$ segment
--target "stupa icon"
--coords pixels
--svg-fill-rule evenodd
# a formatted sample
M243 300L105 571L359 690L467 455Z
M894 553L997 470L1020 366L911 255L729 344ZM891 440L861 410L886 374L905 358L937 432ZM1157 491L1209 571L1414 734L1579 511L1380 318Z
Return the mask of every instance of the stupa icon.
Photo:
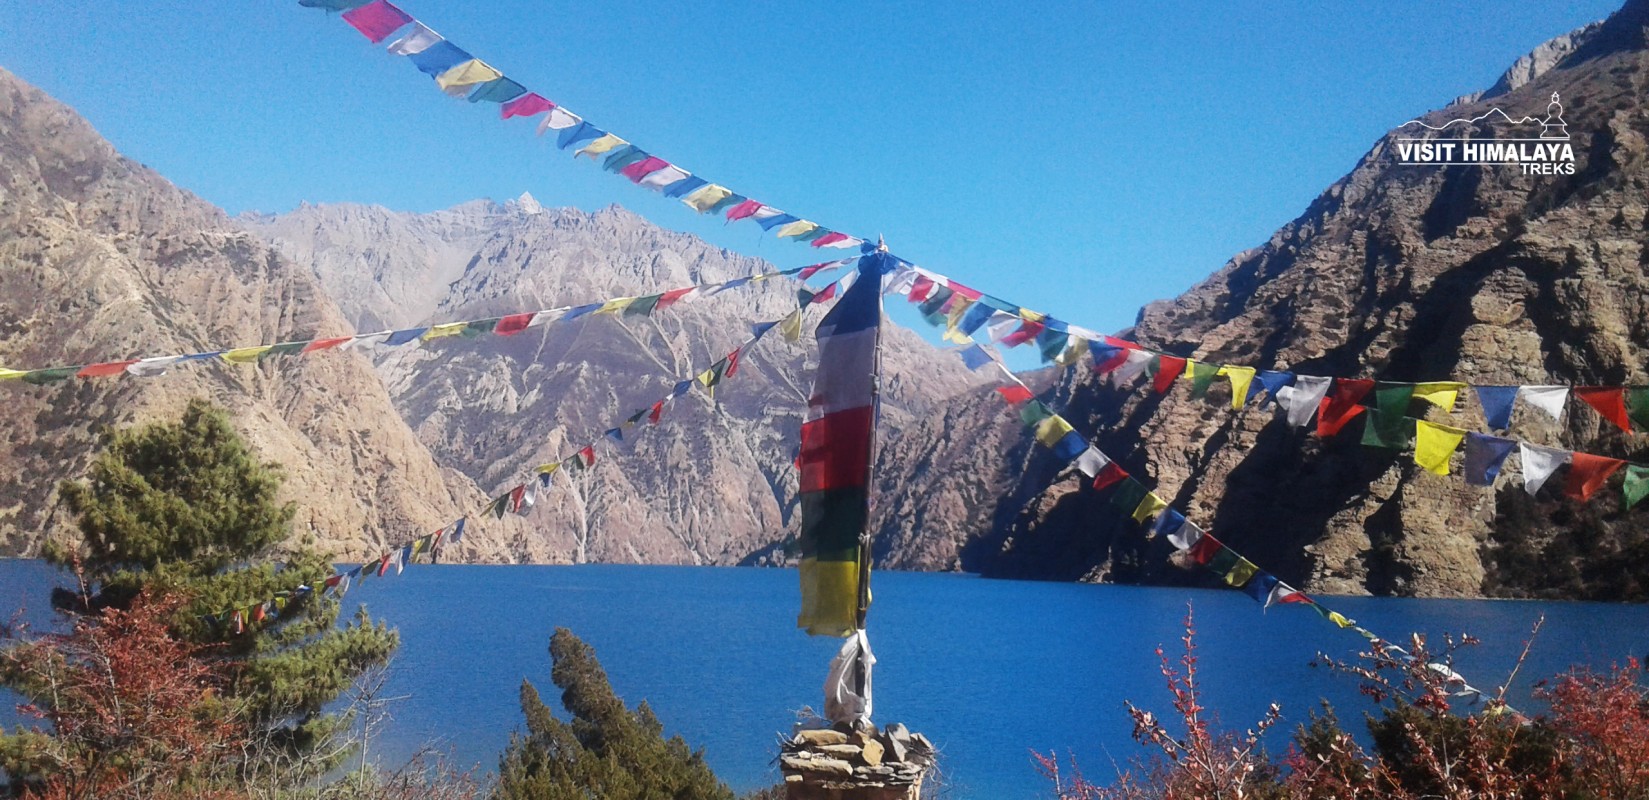
M1566 124L1562 117L1563 108L1559 100L1559 93L1553 92L1547 111L1547 116L1542 122L1541 139L1566 139L1570 138L1566 128Z

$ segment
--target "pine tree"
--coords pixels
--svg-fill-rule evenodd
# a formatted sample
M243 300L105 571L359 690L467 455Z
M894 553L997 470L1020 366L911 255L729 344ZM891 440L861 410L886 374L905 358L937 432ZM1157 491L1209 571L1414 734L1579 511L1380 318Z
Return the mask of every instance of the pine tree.
M662 725L644 701L632 712L616 695L590 647L566 629L557 629L551 640L552 681L563 690L562 704L573 719L561 722L542 701L531 681L523 681L520 697L528 732L514 736L501 761L495 797L499 800L570 800L597 797L612 800L733 800L733 793L717 780L703 760L702 751L693 752L679 736L664 739Z
M255 773L276 762L305 776L327 771L348 753L338 745L350 717L324 711L368 670L386 663L398 644L398 635L359 609L349 625L336 625L341 603L316 591L284 594L301 586L316 588L335 571L325 555L292 540L293 505L279 500L282 477L277 465L260 462L234 430L225 412L200 399L190 403L179 421L114 432L92 466L87 483L63 482L59 492L83 535L76 547L48 546L44 556L54 563L82 570L93 591L55 590L53 604L79 614L126 607L141 593L187 598L171 622L175 633L187 641L211 645L230 679L225 693L265 747L244 768ZM273 615L239 633L211 619L219 612L278 597L285 598Z

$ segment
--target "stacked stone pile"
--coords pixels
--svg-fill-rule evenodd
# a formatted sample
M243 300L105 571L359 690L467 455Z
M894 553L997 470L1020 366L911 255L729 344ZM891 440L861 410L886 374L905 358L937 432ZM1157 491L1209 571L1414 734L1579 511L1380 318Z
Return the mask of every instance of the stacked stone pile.
M879 730L874 727L862 731L846 732L835 729L807 729L781 741L780 764L790 800L835 800L848 798L874 800L918 800L923 778L935 762L935 748L924 735L911 733L904 725L896 723Z

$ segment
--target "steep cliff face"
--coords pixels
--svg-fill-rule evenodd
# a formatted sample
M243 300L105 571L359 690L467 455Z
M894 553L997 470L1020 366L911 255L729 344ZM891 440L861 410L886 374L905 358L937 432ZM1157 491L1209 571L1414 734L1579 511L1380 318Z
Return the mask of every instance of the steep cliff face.
M24 368L103 361L350 332L350 328L307 270L291 263L210 206L120 155L72 111L0 70L0 302L0 365ZM68 535L71 522L56 504L56 483L82 476L104 427L176 416L189 397L206 396L227 407L260 456L286 466L288 497L298 503L297 530L344 556L366 556L378 547L439 527L482 498L472 482L455 471L441 469L398 416L367 361L357 354L331 353L249 366L202 363L151 379L115 377L34 386L7 381L0 392L0 555L30 555L44 537ZM474 558L502 558L501 539L480 533L464 555Z
M659 426L631 430L622 444L603 440L601 433L668 392L675 381L696 374L740 344L753 322L778 319L796 307L796 282L788 279L751 284L646 317L600 316L549 326L506 339L447 340L387 353L377 366L400 411L438 458L491 489L504 490L522 471L596 442L597 467L575 479L558 479L520 534L546 548L548 560L712 564L771 562L795 528L797 436L813 370L811 328L822 312L810 313L807 336L794 345L771 333L741 358L737 375L718 388L713 401L698 389L674 403ZM369 325L469 319L654 292L768 271L772 265L709 246L695 237L668 232L616 207L593 213L543 207L527 197L501 204L480 200L434 214L409 214L362 206L311 206L283 215L242 218L285 252L310 264L351 316ZM883 417L889 431L903 429L976 382L953 358L932 358L932 347L907 330L889 327ZM923 568L955 567L955 560L919 555L919 549L901 550L899 564ZM827 258L797 249L797 263Z
M1649 343L1649 144L1644 98L1649 78L1649 3L1634 0L1604 23L1584 28L1527 57L1483 99L1426 116L1429 123L1481 114L1493 106L1542 117L1553 92L1560 93L1576 159L1573 175L1523 175L1518 166L1417 166L1396 164L1394 130L1291 224L1178 298L1146 307L1131 335L1151 347L1195 358L1316 374L1407 381L1458 379L1487 384L1647 383L1645 353ZM1050 393L1054 405L1128 468L1252 559L1292 582L1321 591L1425 595L1536 594L1617 599L1645 596L1640 577L1649 559L1641 511L1621 515L1610 501L1528 500L1519 481L1490 492L1421 472L1408 457L1359 446L1355 432L1327 441L1286 426L1269 407L1233 412L1214 401L1109 388L1084 371L1064 376ZM1032 463L1025 474L1026 500L1010 494L987 513L1003 523L965 545L962 566L992 574L1068 579L1165 582L1206 581L1168 567L1168 544L1150 540L1078 481ZM1571 411L1562 426L1520 411L1513 428L1524 439L1621 457L1642 456L1645 436L1623 434L1588 410ZM1487 429L1471 397L1454 415L1430 414L1464 428Z

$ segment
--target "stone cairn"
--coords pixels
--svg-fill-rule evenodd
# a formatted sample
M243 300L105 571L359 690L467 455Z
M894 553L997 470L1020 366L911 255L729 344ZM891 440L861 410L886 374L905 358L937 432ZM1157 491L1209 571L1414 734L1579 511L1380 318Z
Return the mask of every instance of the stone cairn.
M779 758L788 800L920 800L923 778L934 765L936 752L931 742L921 734L911 734L903 724L894 723L879 731L875 727L850 733L834 729L804 729L787 739L781 737Z

